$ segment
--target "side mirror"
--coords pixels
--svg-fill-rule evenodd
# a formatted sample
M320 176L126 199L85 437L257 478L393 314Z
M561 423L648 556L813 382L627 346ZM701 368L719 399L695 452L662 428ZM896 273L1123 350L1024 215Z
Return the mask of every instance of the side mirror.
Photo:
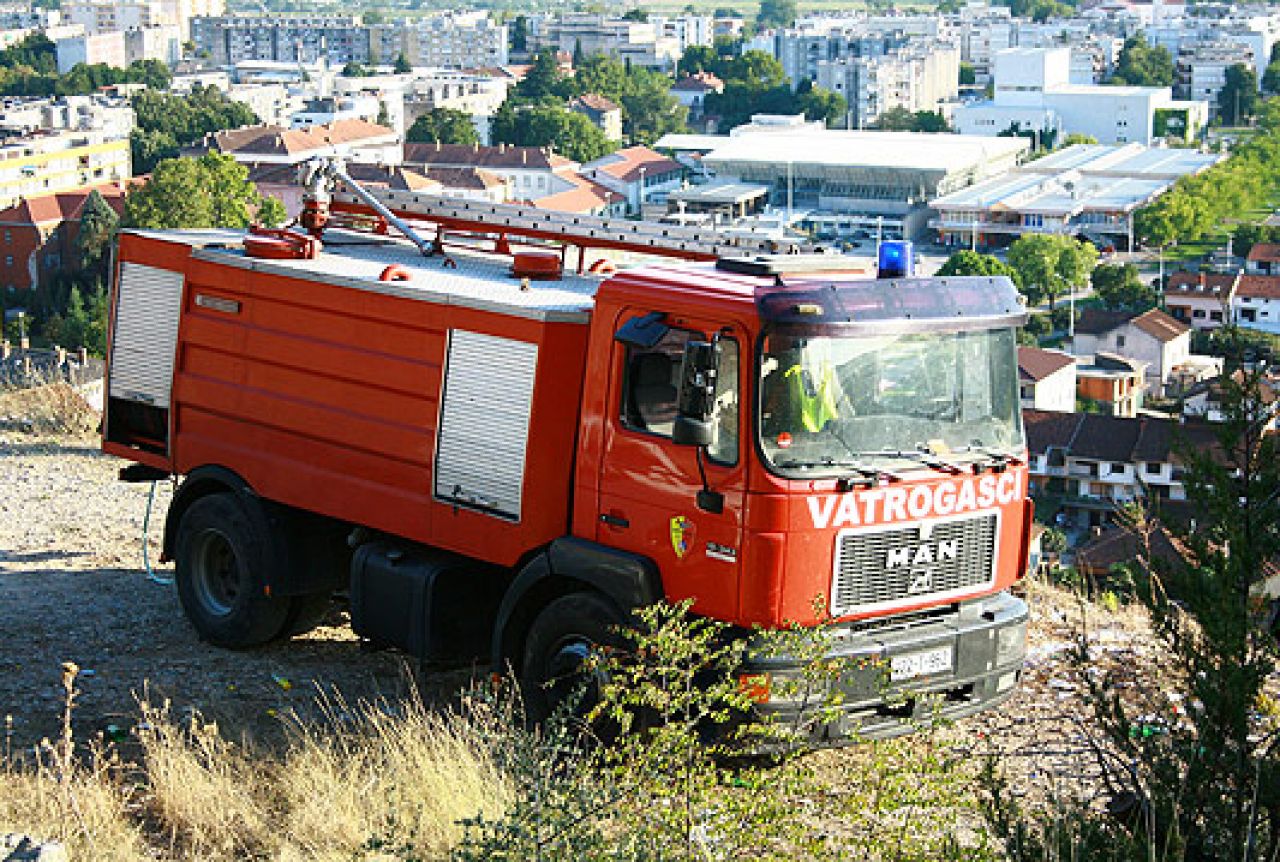
M677 414L673 424L672 439L677 444L704 447L714 442L715 389L718 366L718 355L715 343L703 341L691 341L686 344L682 361L677 399Z

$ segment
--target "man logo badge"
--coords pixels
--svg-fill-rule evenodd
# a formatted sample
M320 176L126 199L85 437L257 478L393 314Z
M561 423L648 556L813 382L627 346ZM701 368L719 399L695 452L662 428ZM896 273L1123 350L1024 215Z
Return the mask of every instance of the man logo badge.
M931 592L933 589L933 577L934 573L933 569L924 569L913 574L908 584L907 591L908 595L916 595Z
M888 549L885 564L885 569L909 569L909 577L906 591L908 595L918 595L931 592L935 589L934 582L938 564L957 561L959 553L959 539L934 540L932 524L926 523L920 526L917 543Z

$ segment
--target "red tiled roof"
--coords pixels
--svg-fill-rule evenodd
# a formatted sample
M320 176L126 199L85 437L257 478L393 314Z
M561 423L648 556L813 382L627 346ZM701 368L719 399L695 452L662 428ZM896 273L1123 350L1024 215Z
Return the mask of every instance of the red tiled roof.
M1135 327L1162 342L1168 342L1189 332L1191 327L1187 324L1157 309L1151 309L1138 316L1131 321Z
M253 126L217 132L207 139L210 146L223 153L245 155L295 155L340 144L355 143L394 136L395 130L359 119L343 119L329 124L293 129L270 125Z
M411 165L421 165L429 168L444 167L460 167L465 168L551 170L576 164L546 147L489 146L431 143L407 143L404 147L404 161Z
M1248 261L1255 262L1280 262L1280 244L1270 243L1255 243L1251 248L1247 258Z
M574 175L564 177L575 184L576 188L545 196L530 203L537 209L585 214L597 212L603 206L624 199L621 195L586 177Z
M580 106L585 107L600 113L606 113L620 110L618 105L606 98L597 94L589 93L577 97L569 102L570 107Z
M623 182L632 182L640 178L642 172L646 175L652 177L679 171L682 167L679 163L644 146L634 146L619 150L589 164L591 168L602 172Z
M1239 277L1239 273L1212 273L1179 271L1170 275L1165 292L1166 297L1207 298L1228 299L1233 292Z
M0 211L0 223L11 225L48 225L79 218L81 211L91 192L96 190L117 213L122 213L126 186L114 182L72 191L60 192L24 198L17 203Z
M1054 373L1076 363L1076 358L1060 351L1047 350L1031 347L1018 347L1019 378L1031 381L1040 381Z
M671 88L675 90L698 92L705 92L710 91L721 92L724 87L723 81L713 74L705 72L699 72L680 79Z
M1280 276L1260 275L1245 275L1241 277L1235 295L1240 298L1246 297L1260 299L1280 299Z

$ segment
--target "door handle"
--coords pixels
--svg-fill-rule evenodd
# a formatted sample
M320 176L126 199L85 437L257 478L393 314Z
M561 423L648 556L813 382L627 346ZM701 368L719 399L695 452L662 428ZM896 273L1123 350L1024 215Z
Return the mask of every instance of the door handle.
M609 526L617 528L625 528L629 527L629 520L623 516L606 513L599 515L599 520Z

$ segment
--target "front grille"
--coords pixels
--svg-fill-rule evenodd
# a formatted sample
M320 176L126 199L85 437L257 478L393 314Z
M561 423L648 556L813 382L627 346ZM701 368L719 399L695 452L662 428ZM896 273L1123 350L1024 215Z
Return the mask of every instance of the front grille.
M981 586L993 581L995 546L998 536L998 514L990 514L891 528L847 531L837 538L836 559L831 598L831 613L837 617L860 611L916 602Z

